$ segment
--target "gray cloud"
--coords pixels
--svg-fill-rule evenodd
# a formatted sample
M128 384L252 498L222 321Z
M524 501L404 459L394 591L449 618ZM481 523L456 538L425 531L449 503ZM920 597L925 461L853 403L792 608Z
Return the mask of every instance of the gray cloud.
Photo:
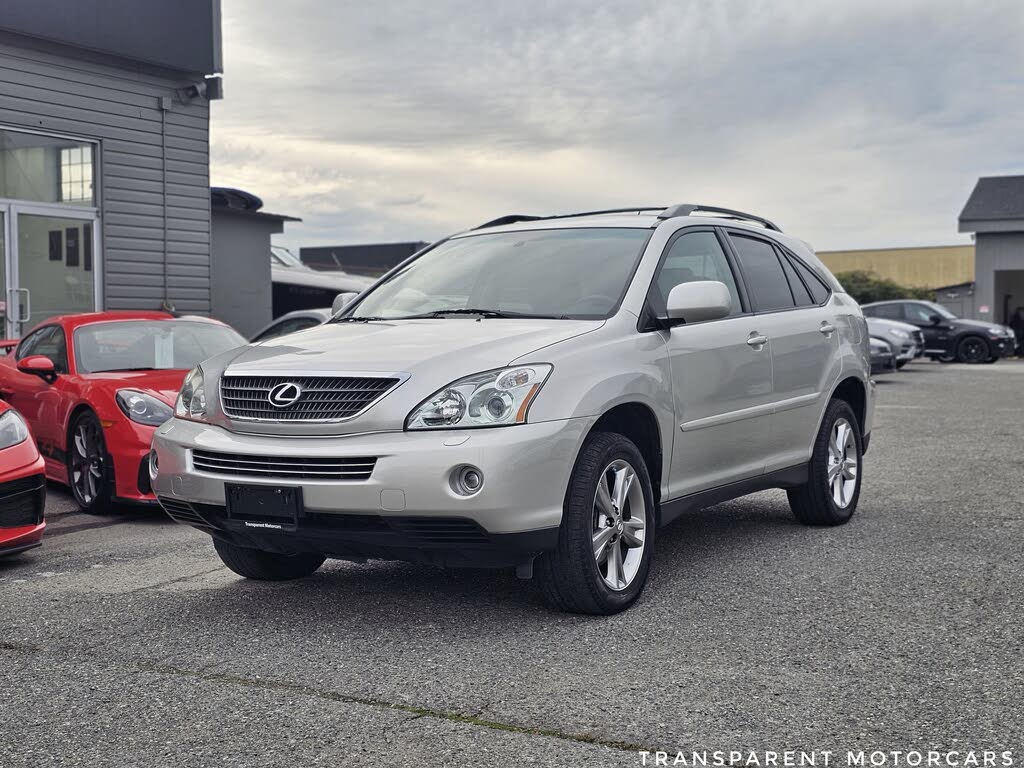
M226 100L213 106L213 180L253 190L273 210L304 217L281 241L294 245L432 238L507 212L548 212L697 200L760 211L823 248L959 242L955 218L977 175L1024 171L1024 17L1017 2L673 2L558 2L474 3L457 0L356 4L309 0L281 3L225 0Z

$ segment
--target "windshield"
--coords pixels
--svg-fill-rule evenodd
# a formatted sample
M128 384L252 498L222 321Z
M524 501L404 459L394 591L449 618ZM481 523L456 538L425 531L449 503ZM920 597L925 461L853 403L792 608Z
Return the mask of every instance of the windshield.
M303 266L301 260L293 254L286 248L279 246L271 246L271 261L279 266L292 267L299 267Z
M206 359L220 353L246 344L245 340L231 328L210 322L181 320L121 321L83 326L75 331L74 338L76 367L79 373L92 373L127 370L191 369Z
M590 228L529 231L475 235L448 240L423 255L387 281L375 287L348 317L394 319L443 313L447 310L480 310L493 316L524 316L566 319L606 319L618 308L651 231L647 229L625 228Z

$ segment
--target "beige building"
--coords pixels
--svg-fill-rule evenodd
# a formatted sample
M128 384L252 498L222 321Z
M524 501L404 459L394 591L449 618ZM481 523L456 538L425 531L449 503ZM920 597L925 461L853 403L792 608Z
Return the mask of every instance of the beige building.
M935 288L968 283L974 280L975 270L975 245L959 245L832 251L817 252L819 256L832 272L868 271L907 287Z

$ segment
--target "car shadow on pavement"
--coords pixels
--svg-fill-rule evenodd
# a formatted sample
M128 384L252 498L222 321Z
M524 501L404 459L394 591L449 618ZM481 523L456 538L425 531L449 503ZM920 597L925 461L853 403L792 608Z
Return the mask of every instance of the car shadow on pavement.
M329 560L314 576L301 581L278 583L247 581L233 576L227 585L204 589L204 599L190 602L190 615L217 623L227 620L260 623L268 616L286 616L300 626L329 617L332 625L362 626L386 613L400 615L413 625L421 622L438 623L472 620L474 626L490 625L499 632L511 619L550 623L555 615L565 622L593 621L593 617L571 616L547 607L535 582L518 580L511 570L449 569L390 561L371 561L361 564ZM811 534L793 519L783 494L770 492L687 514L657 533L649 592L693 594L707 573L731 572L739 559L767 557L780 546L797 546ZM644 596L631 611L643 611Z

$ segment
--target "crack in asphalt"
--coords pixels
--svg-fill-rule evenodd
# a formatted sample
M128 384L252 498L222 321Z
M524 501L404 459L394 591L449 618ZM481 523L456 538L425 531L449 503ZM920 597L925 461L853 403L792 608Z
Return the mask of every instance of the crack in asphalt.
M372 707L378 709L414 715L410 720L424 717L524 735L548 737L576 743L601 746L623 752L656 751L652 748L623 741L610 740L589 734L570 733L553 729L521 725L455 712L416 705L327 691L297 683L249 678L227 673L210 673L136 661L136 667L141 671L217 683L223 683L269 691L284 691L328 701Z
M406 722L422 718L427 718L529 736L547 737L575 743L604 747L618 751L634 753L642 751L655 752L653 747L602 738L591 734L566 732L555 729L521 725L457 712L386 700L328 691L297 683L250 678L235 674L210 672L186 669L144 661L134 661L133 665L136 671L214 683L234 685L272 692L287 692L331 702L364 706L387 711L412 715ZM48 649L32 644L0 640L0 650L28 654L45 653ZM115 666L123 666L114 658L89 652L88 655Z

